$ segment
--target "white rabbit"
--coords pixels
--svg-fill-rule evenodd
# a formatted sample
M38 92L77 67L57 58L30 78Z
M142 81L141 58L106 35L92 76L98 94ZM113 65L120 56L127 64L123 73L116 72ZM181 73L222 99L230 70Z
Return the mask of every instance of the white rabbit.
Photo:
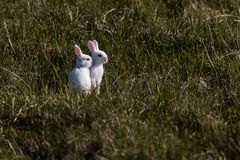
M77 57L76 65L71 71L69 75L69 80L71 88L78 92L82 92L86 94L89 94L91 89L91 84L90 71L89 67L90 68L92 64L92 59L90 56L83 54L79 46L75 45L74 47L74 51Z
M94 90L95 88L98 95L100 92L100 86L102 79L104 71L103 64L104 64L108 62L108 58L106 53L100 50L99 51L98 42L95 40L88 42L88 47L89 49L92 53L92 57L93 63L91 67L90 68L91 85Z

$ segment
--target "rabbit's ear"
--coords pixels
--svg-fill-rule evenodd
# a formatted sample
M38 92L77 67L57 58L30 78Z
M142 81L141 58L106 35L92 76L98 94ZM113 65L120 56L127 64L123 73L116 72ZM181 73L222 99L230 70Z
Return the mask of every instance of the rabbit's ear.
M95 46L97 50L99 50L98 43L96 40L93 40Z
M74 51L77 57L81 57L82 53L82 52L79 46L78 45L74 45Z
M88 47L91 52L95 52L97 50L95 45L93 41L88 41Z

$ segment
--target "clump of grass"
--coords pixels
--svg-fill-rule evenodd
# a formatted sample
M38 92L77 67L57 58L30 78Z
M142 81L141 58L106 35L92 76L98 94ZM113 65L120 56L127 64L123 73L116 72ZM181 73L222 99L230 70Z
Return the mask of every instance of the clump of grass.
M239 1L230 0L225 3L218 1L179 1L179 4L174 1L122 1L102 0L97 2L81 1L46 1L42 0L32 1L21 0L12 2L6 1L0 2L0 104L0 157L7 159L225 159L239 159L239 98L240 79L239 72L239 11ZM73 53L73 44L79 44L84 53L89 53L85 43L90 39L97 39L101 47L109 56L110 61L106 66L105 73L100 95L92 95L85 97L75 95L68 87L68 73L75 63L75 57Z

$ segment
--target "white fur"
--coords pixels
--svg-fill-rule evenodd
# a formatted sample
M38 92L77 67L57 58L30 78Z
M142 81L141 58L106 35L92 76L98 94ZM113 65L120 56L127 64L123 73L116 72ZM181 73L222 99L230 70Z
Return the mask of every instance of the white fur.
M89 41L88 43L88 47L89 49L92 53L92 57L93 63L90 69L91 85L93 89L96 89L98 95L100 92L100 87L102 79L104 73L104 69L103 64L104 64L108 62L108 58L106 53L98 49L98 43L95 39L94 41Z
M80 48L76 45L75 44L74 49L75 53L77 57L77 60L76 65L71 71L69 75L69 79L70 85L75 91L79 92L90 93L91 87L90 68L92 64L92 58L89 56L82 53Z

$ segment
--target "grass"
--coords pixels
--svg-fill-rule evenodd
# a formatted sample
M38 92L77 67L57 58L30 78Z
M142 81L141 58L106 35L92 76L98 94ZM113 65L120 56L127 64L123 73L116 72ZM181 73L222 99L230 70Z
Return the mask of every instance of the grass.
M240 3L236 0L216 1L181 1L149 0L142 1L134 0L115 1L111 0L90 1L84 0L79 1L73 0L56 1L36 0L25 0L13 1L1 0L0 5L0 128L0 159L7 159L240 159L240 153L240 73L239 58L240 40L240 16L239 11ZM75 56L73 52L73 44L79 44L84 53L89 54L86 43L90 39L97 39L102 50L106 51L109 57L109 63L105 65L105 73L100 95L91 95L87 97L82 97L74 94L68 87L68 73L75 64Z

